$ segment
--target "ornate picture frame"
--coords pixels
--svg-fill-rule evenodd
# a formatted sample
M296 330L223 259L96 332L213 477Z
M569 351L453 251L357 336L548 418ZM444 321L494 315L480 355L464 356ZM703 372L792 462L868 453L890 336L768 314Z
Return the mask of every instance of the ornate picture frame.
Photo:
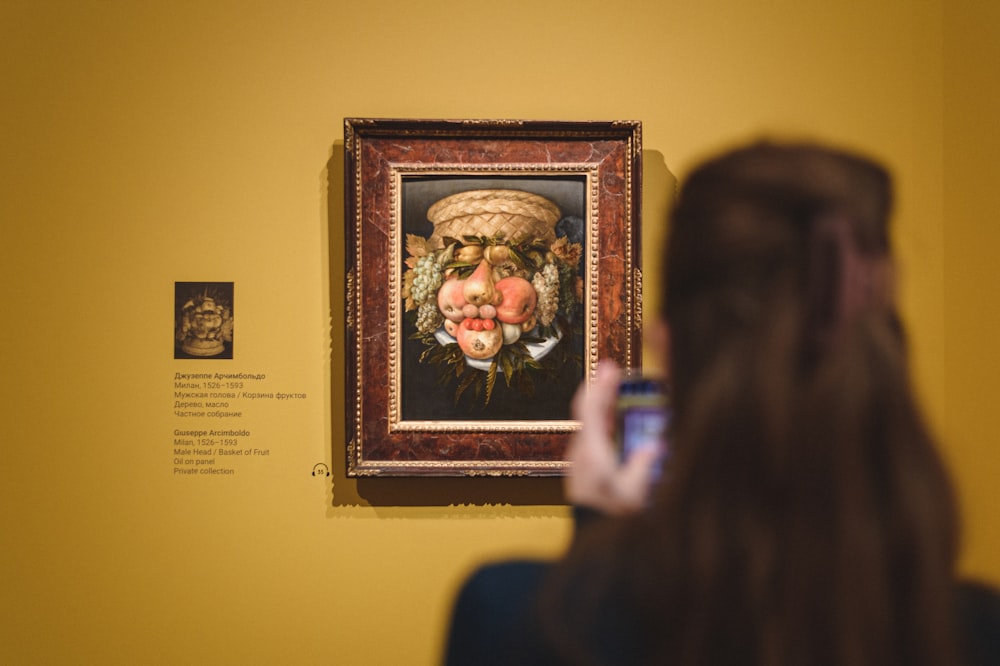
M565 472L565 443L579 424L570 418L569 403L579 384L591 380L599 360L610 359L633 369L641 364L641 274L640 267L641 123L637 121L569 122L506 120L422 120L349 118L345 119L347 466L348 476L555 476Z

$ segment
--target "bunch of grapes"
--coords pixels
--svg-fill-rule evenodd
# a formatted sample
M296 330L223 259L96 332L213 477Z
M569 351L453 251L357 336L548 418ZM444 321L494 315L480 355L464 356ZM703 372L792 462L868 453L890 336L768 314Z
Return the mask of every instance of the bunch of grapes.
M554 319L559 306L559 271L553 263L547 263L542 269L533 276L532 281L537 297L536 315L540 324L546 326L551 324Z
M423 334L430 334L437 330L443 323L444 318L439 310L435 301L426 301L419 306L415 325L418 331Z
M433 298L436 294L443 281L443 275L442 266L437 262L433 253L419 258L414 269L415 275L410 291L414 303L420 306L433 302Z

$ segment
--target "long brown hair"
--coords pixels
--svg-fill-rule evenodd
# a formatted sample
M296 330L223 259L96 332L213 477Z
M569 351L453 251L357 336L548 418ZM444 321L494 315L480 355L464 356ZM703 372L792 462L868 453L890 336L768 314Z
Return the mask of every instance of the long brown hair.
M954 661L951 615L957 519L950 485L910 386L902 329L892 301L887 221L891 205L890 177L882 167L862 157L816 146L761 143L725 154L690 174L673 212L663 279L664 315L671 329L670 375L674 408L673 449L667 472L647 512L589 530L557 570L543 599L547 636L566 662L605 663L832 665L945 664Z

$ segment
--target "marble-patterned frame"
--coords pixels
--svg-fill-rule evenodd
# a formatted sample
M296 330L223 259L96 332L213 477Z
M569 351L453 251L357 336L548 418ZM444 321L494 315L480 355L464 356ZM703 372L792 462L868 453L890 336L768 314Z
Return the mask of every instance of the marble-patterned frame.
M641 123L637 121L573 122L506 120L420 120L345 118L346 362L346 466L349 476L556 476L565 472L565 443L580 424L568 418L478 418L475 413L459 418L415 418L405 415L399 402L407 378L401 369L406 334L402 323L401 290L406 232L402 218L404 188L410 179L465 179L492 184L520 178L539 182L543 192L549 181L574 180L583 184L581 197L586 241L583 246L581 381L591 381L598 361L611 358L624 367L637 368L641 363L641 282L640 253Z

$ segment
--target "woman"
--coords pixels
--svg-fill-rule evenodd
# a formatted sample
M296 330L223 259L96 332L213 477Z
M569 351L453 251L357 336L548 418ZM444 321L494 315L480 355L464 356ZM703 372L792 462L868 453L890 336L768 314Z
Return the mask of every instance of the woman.
M584 425L569 447L573 468L565 489L584 525L565 560L550 568L538 563L510 563L481 570L465 587L456 608L449 649L451 664L496 657L496 663L695 664L944 664L968 662L989 647L970 626L1000 633L998 616L971 603L996 607L995 595L955 584L956 512L952 490L910 387L902 330L894 304L887 222L891 202L890 177L880 166L861 157L816 146L761 143L733 151L703 165L689 176L673 212L663 280L666 355L674 409L670 459L662 482L647 496L653 454L639 455L619 467L610 437L618 370L602 365L592 386L578 395L574 412ZM614 518L589 518L596 511Z

